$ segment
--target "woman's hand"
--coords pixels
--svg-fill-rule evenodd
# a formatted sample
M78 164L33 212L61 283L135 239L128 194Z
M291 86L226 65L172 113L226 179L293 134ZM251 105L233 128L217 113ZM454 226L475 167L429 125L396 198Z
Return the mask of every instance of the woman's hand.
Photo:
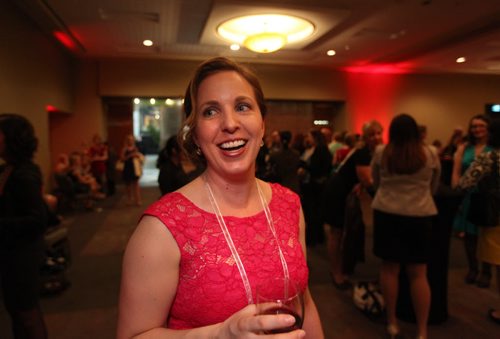
M218 338L230 339L237 338L256 338L262 336L265 338L304 338L306 333L302 330L296 330L291 332L272 335L265 335L262 331L289 327L295 323L295 318L292 316L287 314L271 315L257 315L257 305L253 304L248 306L237 312L220 324L219 333Z

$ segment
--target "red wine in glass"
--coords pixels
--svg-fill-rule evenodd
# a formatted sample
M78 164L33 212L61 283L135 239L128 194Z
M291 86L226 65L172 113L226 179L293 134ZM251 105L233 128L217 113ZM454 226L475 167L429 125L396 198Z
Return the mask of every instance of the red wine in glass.
M303 320L299 314L292 310L286 307L279 306L269 308L262 312L262 314L272 314L270 315L279 314L288 314L292 315L295 319L295 323L291 326L288 327L269 330L264 331L265 334L272 334L285 333L293 331L302 328Z

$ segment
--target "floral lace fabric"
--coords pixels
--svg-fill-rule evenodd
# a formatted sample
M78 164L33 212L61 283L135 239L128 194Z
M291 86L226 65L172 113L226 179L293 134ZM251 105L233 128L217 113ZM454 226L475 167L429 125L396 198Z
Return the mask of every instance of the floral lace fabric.
M181 329L199 327L222 322L234 313L247 305L247 299L243 282L230 249L225 239L215 214L200 209L180 193L172 193L165 196L147 209L145 214L154 216L163 222L175 238L181 253L177 292L169 313L167 324L168 328ZM264 210L255 215L247 217L224 216L227 227L239 254L248 276L254 298L256 287L275 278L284 276L276 242L269 228ZM308 277L308 269L299 239L299 222L300 200L295 193L277 184L272 184L272 198L269 205L279 242L289 269L290 278L297 282L302 290L306 289Z
M497 159L497 164L496 168L499 169L498 175L500 175L500 151L496 150L492 151L479 154L476 159L471 165L460 179L459 182L459 187L470 190L477 185L480 180L484 177L492 172L493 167L493 159ZM496 152L495 156L494 157L493 152Z

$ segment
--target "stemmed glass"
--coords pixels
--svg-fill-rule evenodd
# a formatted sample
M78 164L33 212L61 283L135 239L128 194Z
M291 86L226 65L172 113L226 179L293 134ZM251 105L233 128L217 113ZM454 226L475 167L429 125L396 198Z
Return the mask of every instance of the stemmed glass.
M281 278L276 278L269 281L264 285L257 286L257 290L256 297L258 314L290 314L295 318L295 322L292 326L263 331L266 334L270 334L285 333L302 328L304 316L304 304L303 293L295 282L289 279Z

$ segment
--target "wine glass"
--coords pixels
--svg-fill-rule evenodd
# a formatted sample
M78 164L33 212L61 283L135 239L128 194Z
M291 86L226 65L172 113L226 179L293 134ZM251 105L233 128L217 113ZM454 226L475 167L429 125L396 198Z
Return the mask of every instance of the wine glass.
M263 331L266 334L270 334L285 333L302 328L304 316L304 308L303 291L301 291L298 285L292 280L284 278L276 278L268 281L263 285L257 286L256 298L257 306L257 313L262 315L285 314L291 314L295 319L295 323L289 327L272 329Z

